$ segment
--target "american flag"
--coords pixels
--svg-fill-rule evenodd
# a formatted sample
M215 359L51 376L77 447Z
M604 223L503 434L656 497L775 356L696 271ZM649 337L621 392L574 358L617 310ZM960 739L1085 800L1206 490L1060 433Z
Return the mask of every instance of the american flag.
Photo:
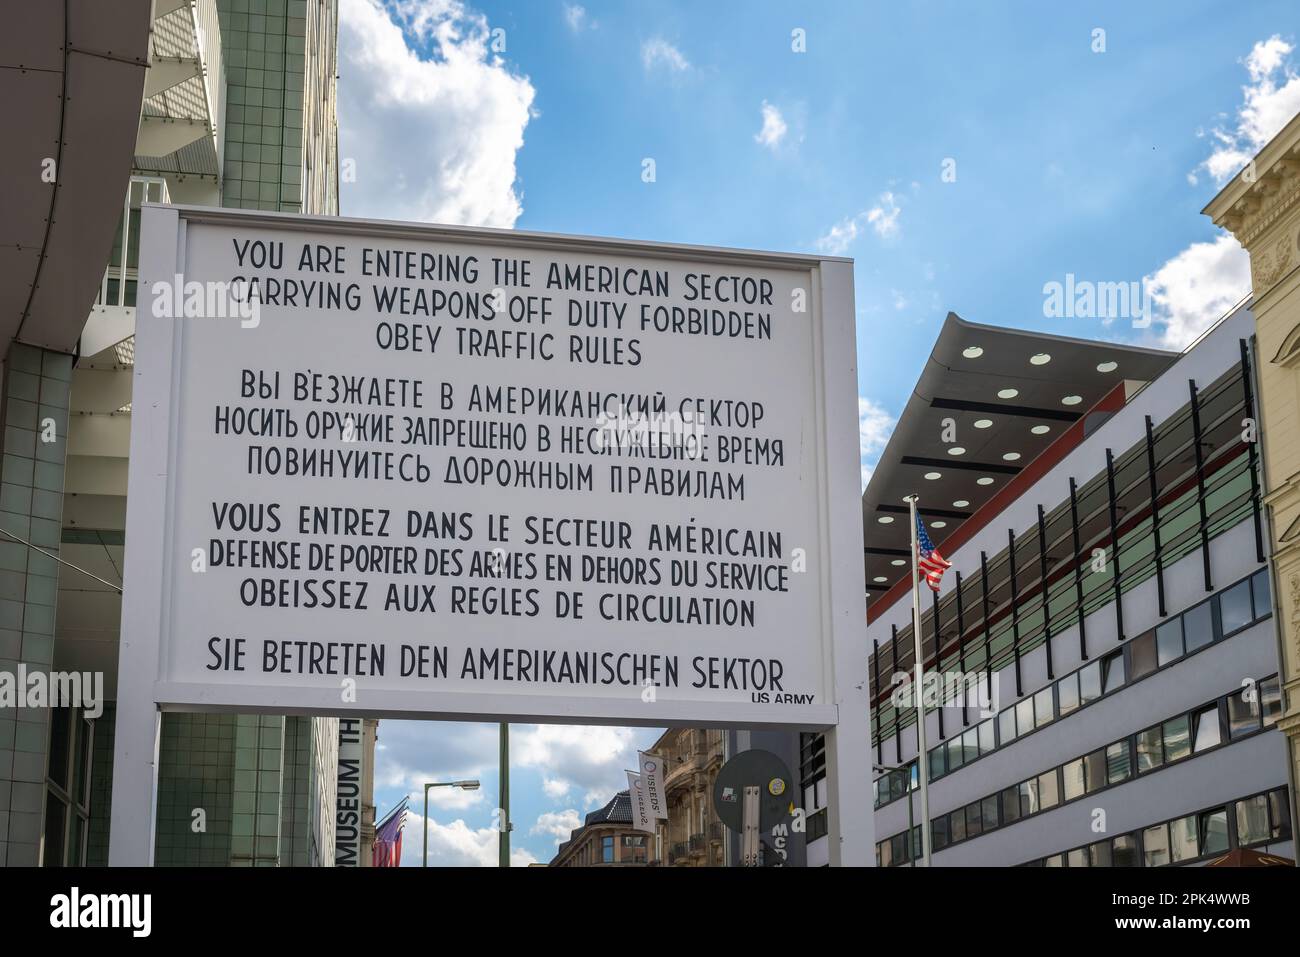
M943 573L952 565L938 551L934 546L918 513L916 519L917 529L918 571L933 592L939 592Z
M376 867L400 867L403 828L407 813L407 802L405 799L377 825L371 863Z

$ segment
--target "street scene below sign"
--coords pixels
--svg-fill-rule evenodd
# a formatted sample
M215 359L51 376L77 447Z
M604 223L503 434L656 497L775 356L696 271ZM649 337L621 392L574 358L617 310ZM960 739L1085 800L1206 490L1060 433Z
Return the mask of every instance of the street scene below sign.
M860 536L833 545L832 513L857 521L851 265L845 260L475 230L168 207L144 209L128 540L148 554L127 566L123 636L148 648L157 629L157 702L168 706L661 723L687 721L823 726L834 723L833 629L863 627L861 594L832 593L832 566L839 561L860 582Z

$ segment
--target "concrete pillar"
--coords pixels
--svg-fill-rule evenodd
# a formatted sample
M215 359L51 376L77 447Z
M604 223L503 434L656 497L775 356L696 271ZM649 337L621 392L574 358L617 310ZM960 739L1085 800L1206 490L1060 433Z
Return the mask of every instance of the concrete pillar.
M60 548L63 487L72 356L14 342L4 363L0 395L0 421L3 425L3 449L0 464L0 671L16 677L20 669L50 671L53 662L54 626L59 567L55 559L15 540L14 536L56 555ZM0 711L0 866L33 866L39 863L44 817L49 727L49 710L44 709L2 707Z

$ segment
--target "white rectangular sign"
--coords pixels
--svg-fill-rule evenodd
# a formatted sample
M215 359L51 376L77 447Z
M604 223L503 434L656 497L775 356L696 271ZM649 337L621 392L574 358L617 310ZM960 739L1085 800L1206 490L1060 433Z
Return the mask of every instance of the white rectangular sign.
M159 705L295 713L823 727L836 723L835 646L863 649L846 664L860 680L865 663L851 263L814 257L206 209L144 209L124 602L123 688L145 680Z

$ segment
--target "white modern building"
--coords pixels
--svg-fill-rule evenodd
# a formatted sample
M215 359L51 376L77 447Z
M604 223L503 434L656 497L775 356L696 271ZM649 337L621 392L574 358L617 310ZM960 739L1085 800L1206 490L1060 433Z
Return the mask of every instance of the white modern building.
M940 706L926 712L929 819L934 866L1152 866L1205 863L1242 848L1294 858L1292 789L1280 730L1279 652L1261 501L1253 377L1253 317L1242 304L1181 355L972 324L950 315L861 501L865 536L875 792L857 811L874 814L879 864L906 865L922 856L916 711L894 693L914 664L908 494L918 494L920 515L939 552L952 563L937 594L922 587L921 626L925 670L949 676ZM819 736L805 735L801 770L810 825L809 865L826 862L824 759Z

